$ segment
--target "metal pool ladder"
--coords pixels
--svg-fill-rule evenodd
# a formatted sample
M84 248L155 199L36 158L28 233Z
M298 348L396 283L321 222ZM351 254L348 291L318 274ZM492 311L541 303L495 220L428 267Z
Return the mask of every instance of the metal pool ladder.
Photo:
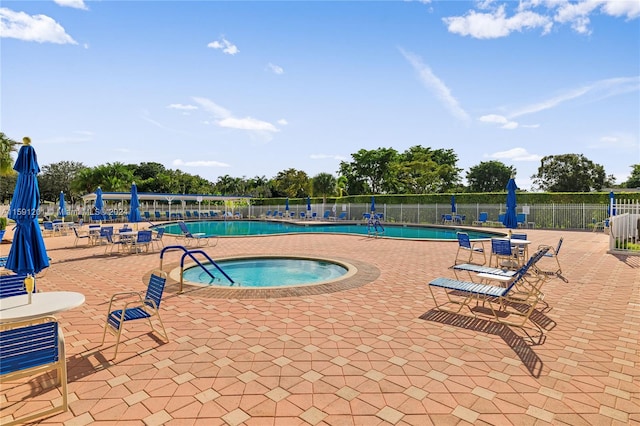
M202 254L210 264L214 266L230 283L231 285L235 284L234 280L225 272L223 270L207 253L200 249L189 250L185 247L180 245L174 245L172 246L167 246L162 249L160 255L160 270L162 270L164 253L170 251L182 250L184 252L181 257L180 266L180 286L179 293L183 293L183 275L185 258L189 257L213 279L215 280L216 278L211 271L204 266L193 254Z

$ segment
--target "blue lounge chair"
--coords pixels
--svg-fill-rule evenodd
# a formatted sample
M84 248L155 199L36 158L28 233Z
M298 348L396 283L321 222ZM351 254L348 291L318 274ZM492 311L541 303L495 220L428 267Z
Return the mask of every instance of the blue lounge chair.
M529 270L549 249L543 248L531 257L527 263L517 271L506 286L470 282L441 277L434 279L428 284L436 309L448 312L459 313L463 308L467 308L474 317L479 313L478 307L488 308L490 313L497 322L508 325L523 327L538 303L543 297L541 290L542 285L545 281L544 276L528 274ZM443 289L448 300L444 303L440 303L433 290L438 288ZM520 317L519 321L510 320L513 317Z
M475 226L482 226L486 224L488 219L488 213L486 212L480 212L479 215L478 219L473 221L472 224Z
M329 220L331 215L331 211L329 210L325 210L324 214L323 215L323 219L325 220Z
M178 224L180 228L183 233L182 238L186 246L194 245L203 246L210 246L211 242L214 242L213 246L217 245L218 238L214 236L207 236L203 233L191 233L188 229L186 225L183 221L179 221Z
M342 212L341 212L339 216L338 215L337 220L346 220L347 218L347 213L348 212L344 211Z
M166 281L167 274L162 271L153 271L150 277L146 293L143 299L141 292L129 292L117 293L112 296L110 300L101 345L104 344L107 330L116 335L115 349L113 358L117 356L118 347L125 322L144 319L148 320L149 325L153 331L157 331L152 322L150 317L156 317L159 321L162 331L161 335L167 343L169 339L160 316L159 310ZM128 300L122 308L113 310L115 304L124 299Z

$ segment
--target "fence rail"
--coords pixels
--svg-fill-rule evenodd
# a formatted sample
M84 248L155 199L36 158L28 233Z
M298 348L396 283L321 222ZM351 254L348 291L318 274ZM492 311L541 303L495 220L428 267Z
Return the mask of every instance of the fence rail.
M607 204L536 204L532 205L517 206L518 213L525 213L525 222L531 227L546 229L590 230L609 217ZM443 214L451 213L451 204L376 204L376 212L384 214L384 222L416 224L439 224ZM334 217L345 211L348 220L361 220L364 213L368 213L371 207L369 203L348 203L335 205L335 213L333 210L334 204L311 204L311 211L316 213L320 219L327 211ZM457 214L465 217L463 224L470 225L478 218L481 212L487 212L489 221L497 222L499 215L506 211L506 204L457 204ZM234 212L239 212L245 218L263 218L268 211L278 210L285 211L285 204L281 206L256 206L248 205L236 207ZM89 212L81 205L67 205L67 211L76 213L68 215L68 220L77 218L79 212L85 221L89 221ZM185 207L173 206L171 212L182 212L184 217L185 210L208 212L208 208L199 209L197 205L186 205ZM57 206L44 206L40 216L56 217ZM307 204L299 205L290 205L290 211L295 213L306 212ZM10 205L0 205L0 216L6 216ZM119 211L119 216L125 222L127 211ZM143 207L140 212L149 211L154 219L154 211Z

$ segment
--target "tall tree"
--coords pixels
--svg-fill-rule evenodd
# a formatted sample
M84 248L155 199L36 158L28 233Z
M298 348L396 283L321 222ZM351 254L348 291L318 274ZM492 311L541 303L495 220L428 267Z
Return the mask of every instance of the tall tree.
M469 192L490 192L503 191L512 175L515 175L515 170L513 166L507 166L503 163L499 161L489 161L485 162L481 162L477 165L470 168L466 175Z
M298 170L291 168L284 171L279 172L274 179L274 185L278 192L287 197L294 198L301 198L309 193L309 176L303 171Z
M312 183L313 191L314 196L322 195L324 204L326 201L326 197L330 195L335 195L337 187L337 183L336 179L332 174L328 173L320 173L313 177Z
M630 167L632 167L632 171L630 176L628 180L624 183L624 187L629 188L640 188L640 164L635 164Z
M594 190L601 190L605 184L606 178L604 167L591 161L581 154L565 154L561 155L544 156L541 160L541 164L536 175L532 175L533 184L539 189L551 192L586 192Z
M402 193L434 193L447 191L455 187L460 180L459 175L461 169L456 168L457 156L452 149L438 149L434 150L420 146L413 146L404 152L398 157L398 161L394 166L396 170L396 186L393 192Z
M86 169L85 165L79 162L65 161L44 165L41 169L41 173L38 178L42 200L57 201L61 191L65 193L65 200L71 203L75 203L80 196L84 195L84 191L76 191L75 187L72 183L81 170Z
M362 149L352 155L353 160L351 163L343 162L340 163L341 174L345 175L348 179L353 178L355 182L362 182L373 194L377 194L387 192L391 192L395 184L395 176L394 169L389 166L398 160L398 152L392 148L379 148L375 150L368 150Z
M12 154L18 151L18 147L19 143L5 135L3 132L0 132L0 176L8 176L14 174L13 167L13 161Z

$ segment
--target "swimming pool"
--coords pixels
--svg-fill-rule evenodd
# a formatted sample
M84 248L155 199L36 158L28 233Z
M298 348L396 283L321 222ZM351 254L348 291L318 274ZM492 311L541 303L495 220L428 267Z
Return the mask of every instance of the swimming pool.
M331 261L320 259L281 257L252 257L217 261L216 263L235 283L231 283L210 263L202 264L214 275L215 280L199 266L190 267L183 272L183 277L186 282L213 285L258 288L268 288L307 285L311 285L338 279L344 276L350 270L345 266Z
M209 236L231 237L267 235L277 235L295 233L330 233L364 235L376 235L381 237L392 238L426 240L438 240L453 241L457 240L456 232L461 231L468 233L471 239L487 239L498 236L505 236L501 233L476 230L458 227L450 227L392 224L382 223L382 229L378 227L377 234L375 229L369 227L366 222L358 223L337 223L333 224L305 222L267 221L253 221L235 220L233 221L202 221L186 222L187 227L191 233L203 233ZM166 234L183 235L177 223L171 223L157 226L164 227Z

